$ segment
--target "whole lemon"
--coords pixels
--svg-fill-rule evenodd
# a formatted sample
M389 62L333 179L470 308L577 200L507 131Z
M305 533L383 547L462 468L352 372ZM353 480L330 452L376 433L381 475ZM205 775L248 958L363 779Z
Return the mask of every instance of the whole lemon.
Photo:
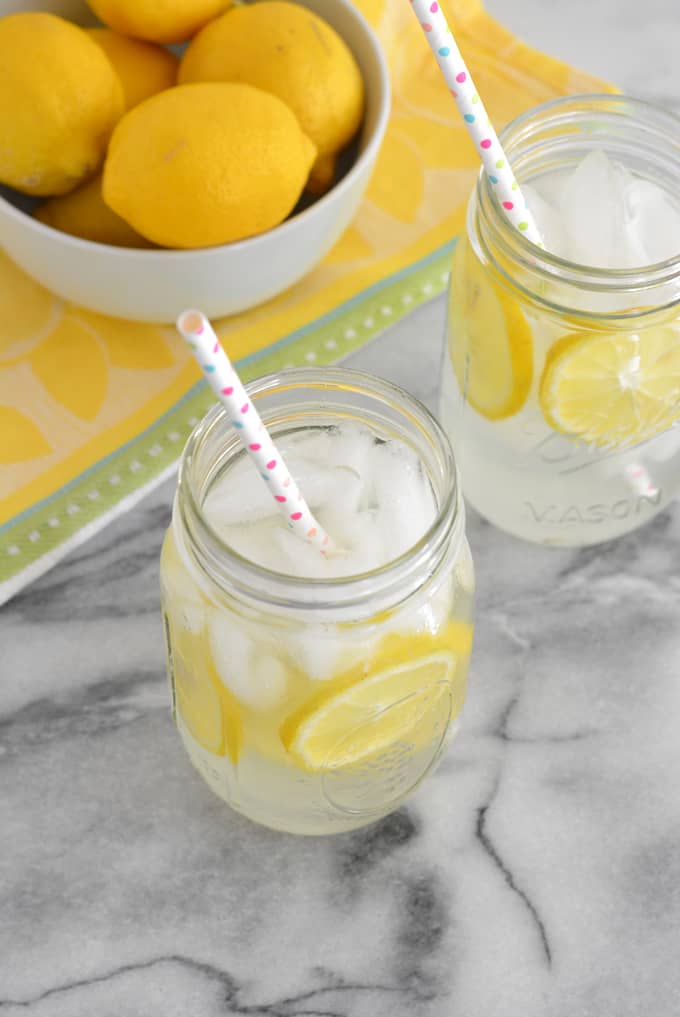
M177 76L178 60L170 51L156 44L128 37L106 28L85 29L89 37L100 46L110 61L122 84L126 111L153 95L175 85Z
M202 29L188 47L180 65L178 82L207 81L238 81L248 83L278 96L294 111L303 130L318 148L318 158L311 175L310 188L320 193L332 183L336 155L355 135L362 120L364 104L364 84L356 60L343 39L322 19L304 7L281 0L263 0L250 6L234 7Z
M0 181L28 194L49 195L66 193L95 172L102 162L111 131L123 112L123 94L121 84L108 59L82 29L54 15L39 12L10 15L0 19Z
M280 223L293 209L304 187L317 151L288 107L273 95L247 85L227 83L205 83L176 87L150 98L123 117L113 133L104 170L102 195L109 207L150 240L167 247L192 248L222 244L260 233Z
M152 246L147 240L139 235L104 203L101 192L101 174L98 175L68 194L50 198L39 206L34 213L35 218L53 228L80 238L99 243L123 247L148 247Z
M231 0L156 0L87 0L89 6L102 22L124 35L153 42L164 43L175 43L184 41L194 35L200 28L227 8Z

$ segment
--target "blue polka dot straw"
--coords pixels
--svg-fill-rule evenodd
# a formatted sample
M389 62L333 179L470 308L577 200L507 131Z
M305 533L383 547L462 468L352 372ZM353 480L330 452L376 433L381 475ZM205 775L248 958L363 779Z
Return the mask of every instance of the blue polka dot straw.
M454 98L500 203L508 219L516 229L538 246L543 246L540 235L533 218L522 196L512 170L462 57L438 0L409 0L442 73L451 94Z

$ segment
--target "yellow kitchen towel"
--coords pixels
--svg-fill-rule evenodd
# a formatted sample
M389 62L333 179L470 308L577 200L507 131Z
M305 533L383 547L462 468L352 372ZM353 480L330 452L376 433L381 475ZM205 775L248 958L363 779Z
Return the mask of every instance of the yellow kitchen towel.
M213 400L185 347L171 328L125 322L95 314L55 298L0 254L0 604L118 513L124 511L173 469L189 431ZM217 322L217 331L246 379L286 365L331 363L364 344L395 320L445 288L452 245L463 224L466 201L479 168L479 159L406 0L358 0L358 5L377 31L390 65L393 93L391 118L376 170L356 219L323 263L296 286L258 309ZM479 0L449 0L444 6L461 49L497 129L528 107L560 95L609 89L603 82L525 46L487 15Z

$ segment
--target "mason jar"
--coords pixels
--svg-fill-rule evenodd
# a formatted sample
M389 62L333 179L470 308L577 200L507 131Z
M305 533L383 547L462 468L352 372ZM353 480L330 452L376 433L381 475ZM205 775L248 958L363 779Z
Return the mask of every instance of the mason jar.
M457 243L453 258L440 416L454 447L466 498L487 520L518 537L550 545L587 545L618 536L645 524L668 505L680 486L680 235L676 255L663 262L633 269L596 268L568 261L534 245L508 224L487 174L480 174L468 207L466 234ZM515 119L502 134L502 144L520 183L554 188L592 150L598 148L641 180L658 185L676 210L680 193L680 119L622 95L573 96L542 105ZM586 220L584 230L598 230Z
M222 406L216 405L193 432L183 453L171 523L164 542L161 563L162 604L173 716L191 762L215 793L234 809L265 826L302 834L326 834L362 826L396 808L435 766L457 726L465 697L473 628L474 577L455 462L446 435L426 409L404 391L378 378L343 369L288 370L250 383L248 392L283 455L289 442L311 434L332 442L340 425L356 422L376 445L397 439L413 451L435 499L435 518L421 538L396 559L361 573L335 578L301 578L266 567L239 552L213 527L204 509L209 493L251 466Z

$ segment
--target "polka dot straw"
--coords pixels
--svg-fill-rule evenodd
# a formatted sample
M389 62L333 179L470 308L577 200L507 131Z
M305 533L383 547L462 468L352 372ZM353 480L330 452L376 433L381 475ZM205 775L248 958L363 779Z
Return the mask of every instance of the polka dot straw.
M317 546L323 555L332 548L331 542L327 534L312 514L262 421L209 322L200 311L188 310L179 315L177 329L189 345L208 383L219 400L226 408L240 440L270 491L277 508L285 517L290 528L303 539Z
M540 235L494 129L461 55L445 16L439 3L428 0L410 0L414 13L418 20L478 152L489 180L495 190L502 208L512 225L538 246L543 246Z

